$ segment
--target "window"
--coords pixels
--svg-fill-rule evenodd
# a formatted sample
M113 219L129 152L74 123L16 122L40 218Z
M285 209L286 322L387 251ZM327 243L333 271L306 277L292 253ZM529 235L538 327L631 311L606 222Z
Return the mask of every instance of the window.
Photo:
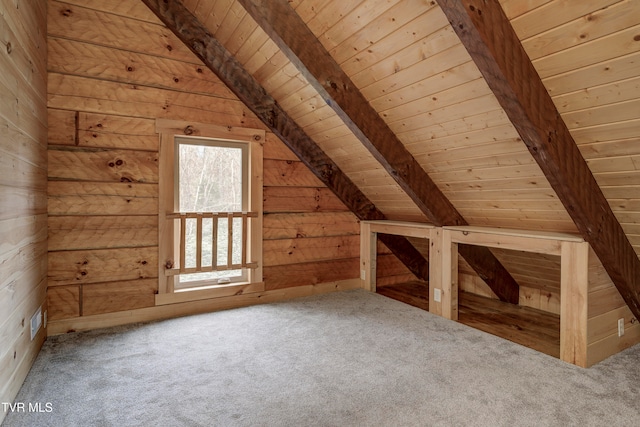
M251 290L258 290L262 280L261 260L262 238L262 144L264 140L264 131L242 128L238 129L165 120L157 120L157 127L160 134L159 271L159 294L155 301L176 302L176 298L167 295L181 293L179 301L185 301L185 292L194 291L197 298L221 296L237 293L239 286L254 285Z

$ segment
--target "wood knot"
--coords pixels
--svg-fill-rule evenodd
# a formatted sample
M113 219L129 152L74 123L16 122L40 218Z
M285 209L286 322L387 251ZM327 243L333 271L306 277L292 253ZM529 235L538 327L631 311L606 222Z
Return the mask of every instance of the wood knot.
M134 67L130 66L128 66L127 69L128 72L130 72L134 71Z
M61 15L67 17L71 16L73 13L71 9L64 9L60 11Z
M7 42L6 49L8 54L11 54L12 50L12 47L11 42Z
M165 263L165 268L168 269L173 269L174 265L174 264L173 260L167 260Z
M257 135L257 134L253 136L253 140L256 141L260 141L262 139L261 135Z
M189 125L184 128L183 133L186 135L192 135L195 131L193 127L194 126Z
M123 160L119 159L117 159L115 163L116 166L120 166L123 165L124 161L123 163Z

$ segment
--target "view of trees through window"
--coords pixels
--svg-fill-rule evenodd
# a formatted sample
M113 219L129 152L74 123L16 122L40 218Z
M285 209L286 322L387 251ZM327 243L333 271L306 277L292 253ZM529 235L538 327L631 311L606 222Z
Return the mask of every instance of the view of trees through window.
M179 141L177 153L178 187L179 212L236 212L246 210L246 182L243 182L246 171L243 170L243 156L246 156L246 148L234 143L190 139ZM186 268L196 267L196 219L187 219L186 236ZM228 220L221 217L218 221L217 265L226 265L228 253ZM179 282L181 283L241 276L242 270L227 270L218 272L180 275ZM202 265L211 265L212 251L211 245L213 220L203 218ZM233 221L233 264L241 263L242 219L236 217Z

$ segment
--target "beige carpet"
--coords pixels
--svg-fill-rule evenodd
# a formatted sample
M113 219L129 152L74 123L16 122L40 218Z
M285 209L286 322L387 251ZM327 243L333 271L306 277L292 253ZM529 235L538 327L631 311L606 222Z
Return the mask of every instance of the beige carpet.
M48 338L16 401L42 404L43 412L9 412L2 426L446 426L640 426L640 346L636 346L586 370L379 295L357 290L158 322Z

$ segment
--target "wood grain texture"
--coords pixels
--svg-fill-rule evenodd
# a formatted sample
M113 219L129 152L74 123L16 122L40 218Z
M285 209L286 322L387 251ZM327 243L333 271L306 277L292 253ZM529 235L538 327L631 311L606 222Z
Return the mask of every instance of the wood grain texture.
M48 222L49 226L48 241L49 251L111 248L124 247L157 246L158 242L157 230L158 226L157 216L104 216L50 216Z
M291 287L312 285L329 282L337 280L342 280L346 277L355 279L359 277L359 258L348 258L343 259L275 266L266 266L263 271L263 275L265 282L266 290L282 289Z
M47 78L46 67L47 59L46 36L47 21L46 2L15 3L4 1L0 4L0 44L3 50L0 59L0 402L13 402L47 335L47 330L42 327L32 341L29 320L39 308L47 311L46 292L47 247L46 228L46 179L47 161L46 156L48 119L46 97ZM4 419L6 410L0 410L0 425Z
M590 243L625 300L634 314L640 317L640 261L586 163L533 65L529 59L498 1L493 0L482 3L474 0L437 0L469 52L532 155L536 160L584 238Z
M158 189L157 184L123 183L117 182L85 182L63 181L50 181L48 187L48 209L49 215L157 215L158 207Z
M320 180L360 219L383 219L384 215L370 201L317 145L308 135L303 132L274 100L208 30L179 2L150 0L144 0L145 4L204 62L235 94L242 101L281 139ZM420 255L416 250L414 256ZM421 257L425 265L426 260Z
M96 283L101 282L139 279L157 277L157 247L147 247L143 248L126 248L73 251L60 251L50 252L48 258L48 275L50 287L74 284Z
M48 174L50 179L58 179L82 181L153 183L158 183L158 153L140 152L129 150L96 149L86 148L85 149L49 150L48 154L49 164Z
M158 283L157 279L140 279L138 280L99 283L82 285L82 307L84 316L122 311L154 306Z
M356 86L302 20L285 1L240 0L241 4L275 42L306 79L361 142L433 224L438 225L467 225L464 219L402 143L388 125L380 117ZM518 284L487 249L469 246L462 254L503 300L517 304ZM418 120L421 124L425 120L419 116Z

